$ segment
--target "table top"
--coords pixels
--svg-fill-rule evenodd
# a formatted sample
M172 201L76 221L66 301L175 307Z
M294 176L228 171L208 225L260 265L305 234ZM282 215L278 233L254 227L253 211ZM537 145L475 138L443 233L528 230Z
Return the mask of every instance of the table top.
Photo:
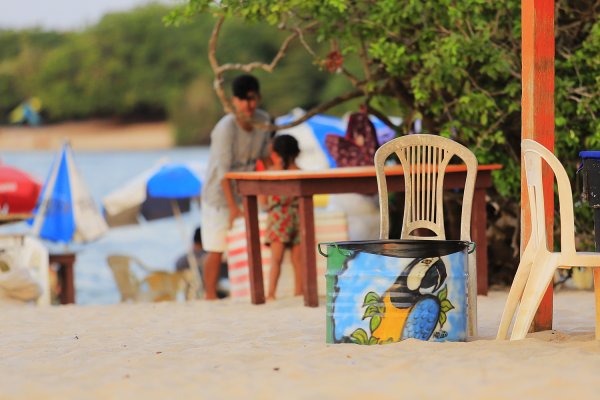
M229 172L225 174L225 178L239 180L251 180L274 181L280 180L303 179L340 178L365 177L376 177L375 166L362 166L360 167L352 167L336 168L316 170L284 170L251 172ZM403 175L404 171L401 165L385 166L386 175ZM478 171L489 171L502 169L504 167L499 164L478 165ZM467 169L465 165L448 165L446 169L446 173L461 172L465 172Z
M29 219L33 218L34 216L33 214L23 213L15 213L11 214L0 214L0 225L5 224L18 222Z
M49 257L55 260L60 259L75 259L77 255L77 253L69 251L65 252L50 252Z

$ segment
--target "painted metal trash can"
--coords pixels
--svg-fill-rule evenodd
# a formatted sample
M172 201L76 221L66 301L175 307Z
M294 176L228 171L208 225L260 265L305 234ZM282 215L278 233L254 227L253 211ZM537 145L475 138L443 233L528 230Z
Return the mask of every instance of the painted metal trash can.
M390 343L411 338L434 341L467 341L467 312L468 252L474 251L474 242L443 240L374 240L325 243L319 243L318 251L327 258L327 317L326 343L352 343L369 345ZM326 246L326 254L322 250L322 246Z

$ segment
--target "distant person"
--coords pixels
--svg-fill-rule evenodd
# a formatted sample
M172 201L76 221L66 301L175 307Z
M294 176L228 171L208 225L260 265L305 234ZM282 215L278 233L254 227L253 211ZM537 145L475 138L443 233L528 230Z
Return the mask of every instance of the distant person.
M205 260L207 254L203 247L201 231L201 228L196 228L193 238L193 252L201 278L203 275ZM217 297L222 298L227 297L229 292L228 269L226 263L221 263L219 271L217 289ZM190 269L188 255L184 254L177 259L175 266L177 272L188 270Z
M291 256L294 273L294 295L302 295L302 277L301 264L298 197L279 195L261 197L261 202L265 207L268 213L265 235L265 240L271 249L271 264L267 300L275 300L277 287L281 271L281 265L286 247L291 247ZM275 137L272 146L271 160L273 164L271 170L299 170L296 160L300 152L298 142L293 136L285 134Z
M259 81L253 75L240 75L232 83L232 103L236 113L226 114L215 126L211 134L210 154L204 188L203 187L201 213L204 248L207 252L204 267L205 298L209 300L217 298L216 287L223 253L226 249L226 234L235 218L242 216L241 200L232 189L228 180L224 179L225 173L232 171L253 171L258 160L262 158L268 159L269 153L270 131L263 126L269 124L270 116L264 111L257 108L261 100Z
M348 124L345 137L341 137L335 134L328 134L325 138L325 144L328 151L336 163L336 167L346 167L374 165L374 155L379 146L377 134L373 123L370 121L366 106L362 105L359 112L352 113L349 118Z

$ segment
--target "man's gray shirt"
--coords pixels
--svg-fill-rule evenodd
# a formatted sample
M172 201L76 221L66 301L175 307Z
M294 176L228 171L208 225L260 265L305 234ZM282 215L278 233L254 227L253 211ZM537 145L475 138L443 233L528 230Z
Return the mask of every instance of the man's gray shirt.
M225 172L240 171L254 171L257 160L268 156L270 136L269 130L255 126L251 132L247 132L240 127L233 114L226 114L215 126L211 134L210 156L202 194L202 201L214 207L227 207L227 202L221 184ZM254 121L265 124L270 122L269 114L261 110L255 110ZM236 195L234 187L233 191L236 202L240 203L241 199Z

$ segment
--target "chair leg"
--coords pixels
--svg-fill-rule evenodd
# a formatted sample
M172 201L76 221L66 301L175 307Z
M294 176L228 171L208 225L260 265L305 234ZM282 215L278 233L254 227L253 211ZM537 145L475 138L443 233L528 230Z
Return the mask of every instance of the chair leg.
M557 266L555 257L546 257L541 260L536 260L535 265L533 265L523 293L520 306L518 311L516 317L510 340L520 340L525 338L528 332L538 307L546 290L552 279Z
M533 261L533 252L526 247L519 264L509 292L502 315L496 339L499 340L504 340L508 338L508 331L516 310L518 304L528 279Z
M468 275L467 296L468 302L467 306L468 328L468 336L474 337L478 335L477 306L477 280L476 257L476 251L468 255L468 269L469 277Z
M595 304L595 336L596 340L600 340L600 268L593 268L594 280Z

